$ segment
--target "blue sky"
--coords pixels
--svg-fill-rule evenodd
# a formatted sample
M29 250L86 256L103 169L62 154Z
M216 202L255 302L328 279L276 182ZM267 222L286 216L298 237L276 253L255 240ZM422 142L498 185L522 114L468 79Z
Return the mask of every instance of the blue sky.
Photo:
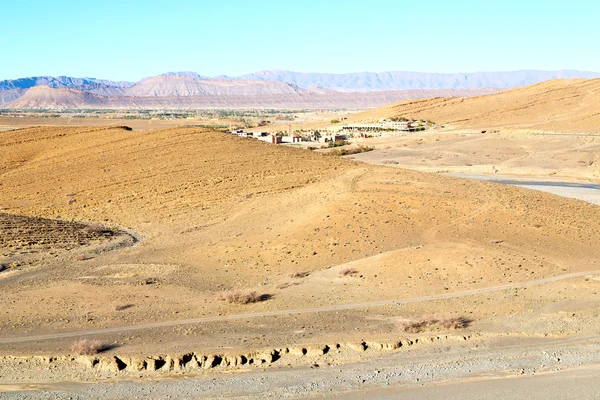
M268 69L336 73L370 71L466 72L529 69L573 69L600 71L600 54L597 50L600 37L600 1L504 0L455 1L431 0L394 1L278 0L169 0L86 0L0 0L0 79L42 75L86 76L118 80L135 80L169 71L194 71L204 75L238 75Z

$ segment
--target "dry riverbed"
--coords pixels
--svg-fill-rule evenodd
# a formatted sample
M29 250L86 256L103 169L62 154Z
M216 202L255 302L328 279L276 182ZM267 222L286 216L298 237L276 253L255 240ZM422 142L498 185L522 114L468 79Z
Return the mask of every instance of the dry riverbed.
M563 398L556 395L569 395L564 389L568 387L582 399L592 399L597 391L600 372L594 365L600 363L600 340L596 337L565 339L510 339L469 342L448 346L444 344L419 347L363 362L343 365L330 365L315 363L310 366L293 368L286 367L240 371L232 373L202 373L195 375L164 377L160 380L127 378L123 380L100 381L92 384L68 382L41 384L12 384L0 386L2 399L78 399L95 398L99 399L160 398L342 398L409 399L432 395L439 398L481 398L487 391L479 391L480 382L485 382L505 399L522 399L525 393L530 393L532 398L539 398L539 393L531 392L537 381L546 382L549 373L558 373L564 386L550 398ZM581 381L581 375L570 371L585 364L585 380ZM522 382L528 391L506 390ZM467 397L459 397L460 393L468 393ZM462 381L468 384L455 384Z

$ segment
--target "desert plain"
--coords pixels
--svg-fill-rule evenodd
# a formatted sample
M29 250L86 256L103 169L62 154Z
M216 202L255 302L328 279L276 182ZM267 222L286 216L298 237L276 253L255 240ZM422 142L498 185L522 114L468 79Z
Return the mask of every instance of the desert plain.
M37 397L118 398L156 396L308 398L334 394L387 396L384 387L435 390L432 385L494 377L505 381L553 373L574 374L572 367L583 366L594 372L599 356L600 222L597 187L600 177L600 122L596 109L600 80L560 80L473 98L410 100L347 116L350 122L368 123L382 118L401 117L432 120L437 126L421 132L354 140L348 147L367 144L375 150L342 157L315 150L265 143L209 129L165 123L131 126L110 121L23 124L2 117L0 172L0 279L3 307L0 313L0 394L9 398ZM585 201L515 186L448 175L501 176L503 181L555 182L571 193L586 184L591 191ZM98 354L81 355L72 344L85 339L101 342ZM325 119L298 125L299 129L331 124Z

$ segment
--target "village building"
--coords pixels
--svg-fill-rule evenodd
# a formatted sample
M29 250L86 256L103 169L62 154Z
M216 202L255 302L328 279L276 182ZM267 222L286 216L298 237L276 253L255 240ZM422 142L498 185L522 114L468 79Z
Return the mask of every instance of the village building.
M415 130L411 122L409 121L394 121L390 120L382 119L379 124L347 124L342 127L342 130L346 131L367 132L395 131L404 131L406 132Z

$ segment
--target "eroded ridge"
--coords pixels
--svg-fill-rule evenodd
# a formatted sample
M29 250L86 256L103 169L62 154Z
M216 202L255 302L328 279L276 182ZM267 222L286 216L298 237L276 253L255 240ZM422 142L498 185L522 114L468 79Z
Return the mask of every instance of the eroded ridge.
M53 364L58 366L77 365L91 371L132 373L149 372L159 373L186 372L193 373L194 371L211 370L217 371L244 368L277 366L278 365L309 365L321 362L336 364L362 357L375 356L381 353L389 353L414 346L432 344L439 342L463 342L473 339L473 333L455 334L444 334L440 333L386 341L362 341L290 346L240 352L190 352L179 354L148 356L95 355L44 357L28 357L6 356L0 358L0 365L20 364L41 365Z

